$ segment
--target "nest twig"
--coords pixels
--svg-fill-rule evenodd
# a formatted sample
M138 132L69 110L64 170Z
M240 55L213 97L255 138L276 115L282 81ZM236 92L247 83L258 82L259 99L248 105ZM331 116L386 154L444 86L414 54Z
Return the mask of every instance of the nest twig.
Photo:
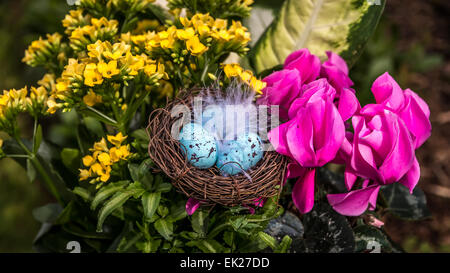
M257 165L246 171L249 176L241 174L226 177L222 176L218 168L214 166L208 169L200 169L193 166L189 163L186 157L182 154L179 141L171 137L172 124L183 116L171 117L171 109L176 105L184 104L192 110L192 99L200 90L189 90L181 93L179 97L171 102L164 108L154 110L150 115L147 130L150 139L148 149L149 155L158 168L162 171L172 180L172 184L181 192L188 196L196 199L207 205L220 204L225 206L248 205L253 205L258 198L268 198L280 194L285 176L285 172L288 161L286 157L274 151L265 151L263 157Z

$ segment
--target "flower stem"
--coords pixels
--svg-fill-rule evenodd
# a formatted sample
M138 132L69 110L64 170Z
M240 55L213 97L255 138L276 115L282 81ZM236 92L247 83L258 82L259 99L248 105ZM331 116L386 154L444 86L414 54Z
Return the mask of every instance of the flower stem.
M56 199L60 204L64 204L59 193L57 189L52 180L40 162L36 155L31 152L22 141L18 135L16 134L14 137L16 141L26 153L37 171L40 175L42 179L43 179L49 190Z

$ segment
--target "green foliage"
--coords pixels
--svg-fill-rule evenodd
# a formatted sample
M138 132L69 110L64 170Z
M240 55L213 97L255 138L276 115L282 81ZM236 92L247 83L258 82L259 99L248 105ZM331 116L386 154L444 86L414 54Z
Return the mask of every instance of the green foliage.
M308 48L312 53L321 57L325 57L325 52L329 50L342 55L347 62L351 66L359 56L365 44L374 30L382 13L385 1L380 5L370 5L368 1L362 0L357 1L351 0L329 1L316 0L311 1L286 0L283 5L277 17L257 42L250 58L250 62L258 73L262 71L283 63L285 58L294 51L303 48Z
M431 214L429 210L426 205L426 199L425 195L421 189L417 187L414 188L412 194L410 194L408 188L398 183L394 183L396 184L389 185L382 188L381 191L387 203L388 207L388 211L394 215L407 220L420 220L425 219L431 217Z

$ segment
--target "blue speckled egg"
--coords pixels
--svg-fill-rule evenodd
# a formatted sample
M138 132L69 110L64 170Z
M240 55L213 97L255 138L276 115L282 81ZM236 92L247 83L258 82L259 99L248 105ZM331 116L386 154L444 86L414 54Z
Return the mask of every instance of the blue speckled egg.
M254 166L262 159L263 155L262 142L259 136L255 133L249 132L249 133L241 135L237 137L236 141L239 147L243 148L243 160L246 166L250 168Z
M217 145L214 137L199 124L195 123L189 123L184 126L180 132L179 139L181 148L183 152L187 157L188 161L194 166L198 168L204 169L212 167L216 163L217 159Z
M219 146L218 159L216 165L221 171L223 173L227 175L234 175L243 171L245 171L256 165L263 157L262 143L260 138L257 134L253 133L248 133L239 136L236 140L228 141L220 147Z
M216 165L223 174L228 175L234 175L239 173L245 170L249 167L244 159L243 149L242 149L235 140L225 142L219 149L218 157Z

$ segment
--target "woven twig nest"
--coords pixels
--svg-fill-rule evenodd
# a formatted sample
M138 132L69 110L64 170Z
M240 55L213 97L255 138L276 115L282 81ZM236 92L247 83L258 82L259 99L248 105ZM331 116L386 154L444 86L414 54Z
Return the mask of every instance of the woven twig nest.
M252 205L259 198L268 198L277 195L281 192L288 159L284 156L274 151L265 151L263 157L254 167L246 171L247 175L241 173L231 176L222 176L219 169L215 166L208 169L200 169L191 165L181 150L179 141L174 138L171 133L173 123L183 118L182 114L176 117L171 117L171 110L178 105L186 105L192 112L192 103L194 96L199 94L202 90L196 89L188 91L181 92L178 97L163 108L156 109L150 115L147 130L149 141L148 151L151 158L158 168L170 178L174 187L187 196L198 200L205 205L221 204L225 206Z

